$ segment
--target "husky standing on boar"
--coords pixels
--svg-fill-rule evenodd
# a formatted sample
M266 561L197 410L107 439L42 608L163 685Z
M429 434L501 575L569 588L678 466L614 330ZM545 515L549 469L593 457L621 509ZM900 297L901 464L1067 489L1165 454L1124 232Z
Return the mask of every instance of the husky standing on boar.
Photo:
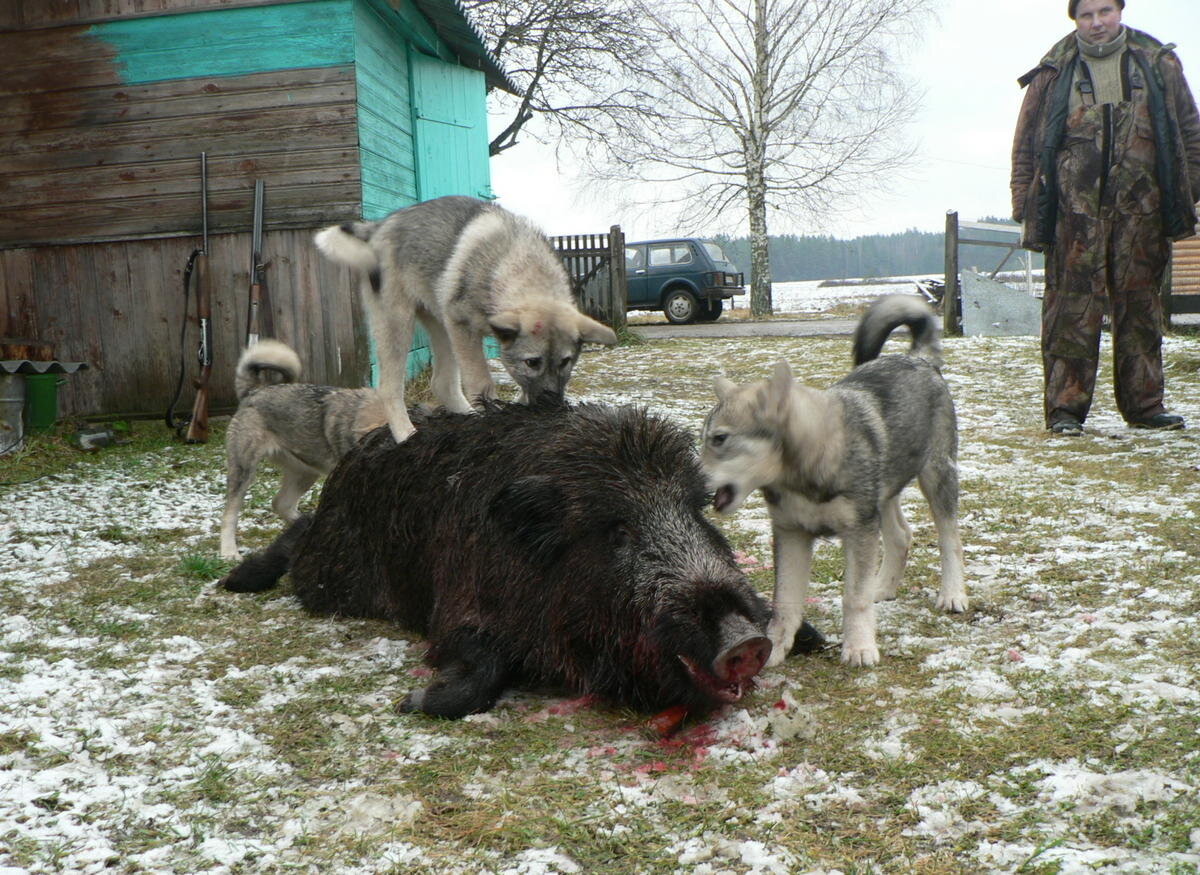
M318 479L328 473L363 434L387 422L381 398L372 388L351 389L296 383L301 371L300 359L290 347L276 340L264 339L243 351L235 369L235 389L239 405L229 424L226 437L226 494L220 534L220 554L225 559L238 559L236 529L244 498L263 459L275 462L282 470L282 483L272 503L273 510L289 524L299 516L298 502Z
M718 512L734 512L755 489L761 489L772 519L776 576L771 624L772 666L784 659L803 620L815 537L840 536L845 554L842 661L854 666L878 663L874 601L894 598L903 573L912 536L899 502L900 492L915 479L931 508L938 534L941 562L938 608L960 613L968 608L958 524L957 433L954 405L940 373L941 353L938 319L920 298L898 295L881 298L864 314L854 338L854 370L825 392L795 382L786 362L779 362L771 379L740 386L720 377L715 384L718 403L706 419L703 431L702 461ZM906 324L914 337L909 355L878 356L889 334ZM880 534L883 540L882 566L878 566Z
M495 388L481 344L487 334L499 340L501 361L521 390L521 401L528 403L544 393L561 398L584 341L613 345L617 338L610 328L578 312L564 266L544 235L528 221L490 203L467 197L448 195L395 211L380 222L350 222L324 229L315 236L316 245L329 259L357 270L380 365L379 388L384 397L391 431L399 443L414 431L404 401L406 363L416 317L428 331L433 359L432 391L450 412L471 412L471 403L495 398Z
M411 692L401 709L454 718L489 709L506 688L552 686L649 711L681 706L698 712L739 700L769 655L768 607L741 574L728 543L704 515L707 495L692 440L682 429L641 409L541 402L529 406L491 402L478 414L432 416L406 441L397 445L382 429L367 436L329 476L314 516L301 518L268 549L236 566L221 583L232 591L264 591L288 570L300 603L311 613L391 620L428 637L427 661L438 671L428 687Z

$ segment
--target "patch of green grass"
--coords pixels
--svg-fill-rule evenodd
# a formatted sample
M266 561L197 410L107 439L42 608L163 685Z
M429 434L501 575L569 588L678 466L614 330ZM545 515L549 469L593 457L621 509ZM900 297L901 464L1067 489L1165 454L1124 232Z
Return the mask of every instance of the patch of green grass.
M618 347L643 346L648 343L647 338L628 323L619 327L616 332Z
M211 580L221 576L232 567L233 563L227 560L216 558L210 555L190 554L185 556L179 561L178 572L185 577L201 580Z

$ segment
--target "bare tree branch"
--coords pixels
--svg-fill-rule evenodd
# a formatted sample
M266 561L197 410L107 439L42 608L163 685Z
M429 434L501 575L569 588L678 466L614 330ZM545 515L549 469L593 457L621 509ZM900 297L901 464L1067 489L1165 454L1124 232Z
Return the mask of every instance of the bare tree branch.
M522 88L520 95L492 92L491 106L508 115L509 121L490 143L490 154L494 156L515 145L531 119L540 118L544 135L582 140L603 136L602 130L626 127L621 117L642 111L636 95L625 84L623 72L629 59L643 53L645 34L632 7L622 0L610 3L603 0L464 0L463 7L485 35L491 49L512 80Z
M592 119L600 136L587 156L590 171L599 182L653 191L650 201L675 208L693 225L729 225L733 204L742 202L750 228L752 263L751 309L758 316L771 311L767 216L771 209L795 222L814 221L851 206L884 185L887 172L911 159L912 150L902 133L919 97L898 74L898 53L923 24L935 0L910 0L901 13L893 0L632 0L642 3L637 19L647 35L645 50L623 59L631 83L621 96L639 109L615 119Z

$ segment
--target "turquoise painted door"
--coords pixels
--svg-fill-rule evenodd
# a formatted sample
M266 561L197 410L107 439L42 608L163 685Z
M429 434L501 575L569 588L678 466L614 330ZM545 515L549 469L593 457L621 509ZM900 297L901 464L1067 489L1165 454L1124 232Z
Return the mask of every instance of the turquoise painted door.
M418 196L419 201L446 195L458 194L490 199L494 197L490 184L485 85L482 73L411 51L410 56Z
M423 201L446 195L467 195L487 199L495 198L491 190L486 115L486 90L482 73L436 59L412 50L410 55L414 129L418 196ZM410 370L419 370L429 362L428 349L421 350L415 344L410 359ZM499 354L495 338L485 338L485 354L492 358Z

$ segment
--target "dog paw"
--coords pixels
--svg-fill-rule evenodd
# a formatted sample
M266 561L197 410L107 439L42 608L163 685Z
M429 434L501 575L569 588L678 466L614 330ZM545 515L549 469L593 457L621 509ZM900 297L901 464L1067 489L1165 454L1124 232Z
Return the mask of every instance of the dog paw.
M235 548L231 550L222 549L220 552L220 559L228 561L237 561L241 558L239 549Z
M969 606L968 598L965 592L961 591L948 593L939 593L935 604L938 609L955 613L962 613L967 611Z
M864 667L873 666L879 663L880 659L879 651L875 645L862 645L858 646L843 644L841 660L844 664L853 667Z
M796 627L790 624L778 623L772 620L768 627L768 636L772 644L771 654L766 663L766 667L772 667L782 664L790 651L796 631Z

